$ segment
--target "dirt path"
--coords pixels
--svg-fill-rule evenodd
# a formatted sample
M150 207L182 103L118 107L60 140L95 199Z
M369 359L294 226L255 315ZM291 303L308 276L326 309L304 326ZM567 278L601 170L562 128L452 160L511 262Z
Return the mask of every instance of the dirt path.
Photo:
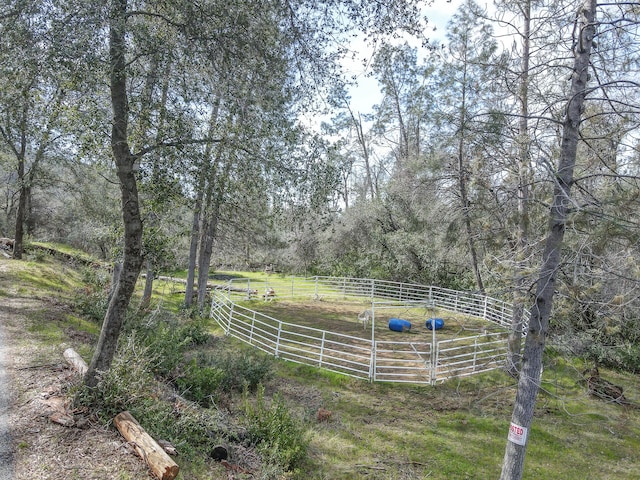
M0 322L0 478L10 480L14 479L14 459L11 433L9 427L9 407L11 395L11 388L7 372L7 366L6 343L4 333L4 321Z
M152 478L147 468L123 438L114 430L101 425L87 413L72 411L67 395L70 385L79 381L75 373L64 361L62 354L67 347L75 347L72 342L57 335L52 339L48 332L49 324L67 313L65 307L47 299L37 299L21 293L17 287L3 282L3 275L10 267L0 258L0 480L76 480L133 479L140 480ZM53 415L61 411L71 415L74 423L64 426L51 420Z

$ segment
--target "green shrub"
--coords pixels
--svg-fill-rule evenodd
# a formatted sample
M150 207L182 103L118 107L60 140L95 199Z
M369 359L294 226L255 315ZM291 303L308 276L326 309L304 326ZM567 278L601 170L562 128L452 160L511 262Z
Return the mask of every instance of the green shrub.
M108 305L108 300L107 296L100 292L83 290L79 292L76 298L75 306L78 312L84 316L97 323L103 322Z
M88 268L84 268L81 272L81 281L85 284L84 288L78 289L75 294L74 302L74 306L77 311L94 322L99 323L103 321L108 305L108 298L110 278L104 271Z
M588 346L586 354L587 359L593 361L595 364L614 369L636 373L640 372L640 346L627 343L613 346L606 346L594 341Z
M110 370L101 375L96 389L79 386L74 399L76 406L87 406L105 424L109 424L118 413L128 410L153 438L162 438L174 444L182 456L192 459L201 458L208 453L212 443L213 431L218 437L237 436L233 422L223 418L221 413L216 410L206 409L198 409L181 401L168 400L171 396L168 389L155 380L152 370L156 362L148 347L141 344L134 332L122 340ZM208 387L201 385L203 391Z
M176 378L176 384L181 394L187 398L198 403L204 407L209 407L214 403L218 389L222 379L226 373L215 367L200 367L194 358L188 365L183 375Z
M191 347L206 343L210 338L204 322L189 322L182 325L173 318L162 318L155 316L149 319L142 318L132 322L128 325L128 329L134 329L155 360L151 368L155 375L168 380L173 380L184 362L185 352Z
M211 336L208 331L207 327L207 323L205 319L195 319L185 324L181 327L181 332L184 337L190 339L190 345L204 345L210 340Z
M148 350L137 343L135 335L130 335L122 341L114 358L110 370L100 374L97 386L92 389L82 386L75 397L76 404L90 406L104 422L108 422L116 415L125 410L130 410L139 402L155 396L153 375L151 371L152 358Z
M175 403L162 401L151 397L138 402L129 409L131 413L152 437L168 440L175 446L181 457L195 458L199 459L208 454L213 442L212 432L221 433L231 421L221 421L221 416L219 412L211 409L197 409L190 406L182 406L178 409Z
M301 421L295 418L286 406L282 398L278 393L274 398L269 406L265 400L264 395L264 387L260 384L257 389L255 402L248 401L248 391L245 391L244 409L248 439L258 450L266 463L278 465L288 471L292 471L299 467L306 456L309 443L305 429Z
M259 384L270 380L273 376L274 369L273 364L273 358L260 352L252 351L217 351L213 354L203 354L199 356L199 363L203 365L214 367L224 373L219 385L220 390L227 393L235 392L242 392L245 387L251 392L255 392Z

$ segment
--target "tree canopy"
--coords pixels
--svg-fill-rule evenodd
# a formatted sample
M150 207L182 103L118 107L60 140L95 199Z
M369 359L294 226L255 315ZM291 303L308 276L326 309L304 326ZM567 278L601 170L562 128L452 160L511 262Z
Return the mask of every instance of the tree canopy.
M275 268L293 273L371 277L485 292L515 302L508 370L523 383L522 370L533 379L542 365L527 363L520 354L522 327L529 321L527 340L550 337L558 349L605 365L637 371L640 363L639 224L640 181L638 5L631 3L594 4L576 0L548 4L529 0L499 1L488 11L471 0L462 1L440 38L431 38L418 1L185 1L113 0L97 5L75 0L8 0L0 17L0 178L2 182L0 236L15 238L14 258L20 258L29 238L68 242L122 266L87 381L94 383L96 371L108 369L128 304L144 263L150 283L159 271L188 270L185 305L203 307L210 268ZM358 111L352 97L357 91L343 64L351 59L359 60L378 85L369 111ZM524 319L524 310L535 306L532 318Z

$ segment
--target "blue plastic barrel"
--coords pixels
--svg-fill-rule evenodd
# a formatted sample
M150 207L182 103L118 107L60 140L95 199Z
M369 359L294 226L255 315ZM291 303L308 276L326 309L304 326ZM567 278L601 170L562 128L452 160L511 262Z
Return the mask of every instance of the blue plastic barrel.
M441 318L431 318L426 321L426 328L430 330L432 330L435 325L435 330L438 330L443 328L444 324L444 320Z
M399 332L408 331L411 329L411 323L407 320L396 318L391 318L389 321L389 328L390 330Z

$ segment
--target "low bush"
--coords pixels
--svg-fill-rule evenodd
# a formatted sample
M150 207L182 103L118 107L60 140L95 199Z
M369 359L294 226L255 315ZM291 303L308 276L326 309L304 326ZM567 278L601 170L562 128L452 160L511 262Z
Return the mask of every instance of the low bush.
M102 270L90 268L87 267L80 270L80 277L84 287L75 291L74 306L77 311L95 322L101 322L104 318L108 304L108 299L109 287L111 279L108 273Z
M181 372L175 379L176 386L181 394L205 407L209 407L219 399L220 394L240 393L245 389L252 393L257 390L258 385L269 380L273 377L273 361L271 357L254 351L245 352L228 351L224 340L219 340L214 351L202 352L188 363L181 366Z
M259 384L266 382L273 378L274 373L273 358L254 350L244 351L240 353L236 351L217 351L213 353L203 354L199 356L199 362L204 365L216 368L224 373L219 385L220 390L227 393L236 392L242 392L245 387L251 392L255 392Z
M257 389L255 401L250 401L247 393L245 390L244 410L248 440L254 445L268 464L281 466L287 471L294 471L300 466L307 455L309 443L306 431L301 420L295 418L285 404L283 398L277 393L269 406L264 397L264 387L260 384Z
M183 374L176 379L176 385L180 394L204 407L211 407L216 400L220 385L224 377L229 375L223 371L214 367L200 367L194 358L187 366Z
M259 352L242 350L238 351L225 338L210 342L205 353L189 355L194 346L206 344L211 338L204 322L192 321L182 323L171 315L158 314L144 317L130 314L120 339L117 353L109 370L100 376L98 384L93 390L80 385L75 395L75 405L89 409L105 424L109 424L118 413L128 410L154 438L164 438L173 443L186 458L196 462L208 457L209 451L214 444L222 442L236 442L256 449L260 455L267 478L282 478L284 472L294 471L306 456L308 442L302 421L295 418L279 395L267 404L262 383L273 377L274 367L272 358ZM232 418L222 414L218 408L212 408L221 395L228 395L243 391L242 414L240 418Z
M82 385L74 397L77 405L90 407L105 423L110 422L113 417L124 410L131 410L137 403L157 395L153 387L155 383L151 369L153 358L148 349L139 344L134 333L121 341L116 355L109 370L100 374L97 386L91 389Z
M622 343L615 345L604 345L594 342L588 346L586 354L587 359L592 361L597 365L623 371L627 371L632 373L636 373L640 372L640 346L627 343Z
M159 314L146 317L128 319L127 329L135 332L154 359L152 367L153 374L170 382L176 378L184 362L186 351L195 346L205 344L210 338L204 321L189 321L182 323L171 315L165 317Z

